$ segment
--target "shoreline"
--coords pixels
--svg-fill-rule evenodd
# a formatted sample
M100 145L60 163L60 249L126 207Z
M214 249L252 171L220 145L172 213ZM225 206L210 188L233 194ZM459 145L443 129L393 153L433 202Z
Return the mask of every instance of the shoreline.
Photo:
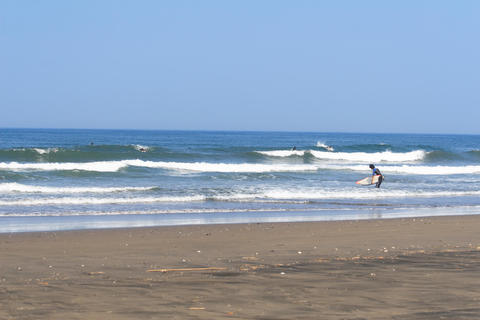
M479 314L480 281L477 276L480 269L480 215L441 217L387 219L352 221L261 223L131 228L0 234L0 298L3 306L0 310L0 319L158 319L162 318L185 319L319 319L426 319L444 317L475 320Z
M260 223L294 223L309 222L386 220L393 219L434 217L480 215L480 206L465 206L452 208L445 207L431 208L399 208L395 209L385 208L308 210L249 211L249 210L233 212L218 211L194 213L176 213L118 214L112 215L96 214L92 215L82 214L55 216L0 216L0 234L22 232L49 232L83 230L100 230L122 228L133 228L179 226L237 224Z

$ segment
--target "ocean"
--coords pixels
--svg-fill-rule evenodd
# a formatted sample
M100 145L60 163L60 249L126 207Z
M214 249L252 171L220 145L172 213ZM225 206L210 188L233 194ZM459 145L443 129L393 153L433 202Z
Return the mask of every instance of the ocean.
M315 133L311 132L241 132L195 131L72 130L68 129L0 129L0 232L46 231L97 228L252 222L347 220L468 214L480 214L480 135ZM369 163L375 164L386 177L381 188L356 185L356 181L371 174Z

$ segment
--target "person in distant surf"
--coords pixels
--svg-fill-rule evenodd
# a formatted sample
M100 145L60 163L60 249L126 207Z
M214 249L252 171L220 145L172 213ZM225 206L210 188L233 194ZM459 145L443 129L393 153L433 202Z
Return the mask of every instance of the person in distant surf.
M292 151L296 151L296 147L295 145L292 149Z
M380 176L377 183L376 184L376 188L380 188L380 186L383 180L383 176L378 168L377 168L372 164L369 165L369 166L372 171L372 184L373 182L373 177L377 175L381 175Z

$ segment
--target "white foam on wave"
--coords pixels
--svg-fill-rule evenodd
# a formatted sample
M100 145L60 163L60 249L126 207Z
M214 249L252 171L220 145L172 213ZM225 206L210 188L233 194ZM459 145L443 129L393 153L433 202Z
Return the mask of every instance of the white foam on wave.
M114 204L134 204L149 203L172 202L193 202L206 200L206 197L201 195L196 195L192 196L175 196L153 197L122 198L97 198L83 197L47 198L31 199L9 200L0 200L0 206L24 206L47 205L91 205Z
M261 164L239 163L234 164L226 163L215 163L197 162L193 163L171 162L159 162L143 161L137 165L153 168L159 168L175 170L193 171L202 172L241 173L253 173L276 172L287 172L310 171L316 171L319 167L315 165L303 164L290 165L292 164ZM136 165L132 163L131 165Z
M397 174L422 175L447 175L470 174L480 174L480 166L469 165L465 166L430 166L408 165L395 166L389 165L379 166L378 167L384 175L388 173ZM323 166L322 169L342 170L346 170L361 171L366 173L371 171L368 167L364 165L330 165L326 166Z
M116 198L72 197L59 197L40 198L34 199L30 198L26 199L0 200L0 206L33 206L56 205L104 205L143 204L156 203L179 202L219 201L228 202L249 202L254 203L258 202L267 203L304 203L317 200L358 200L381 199L408 198L440 198L451 197L480 196L480 191L436 191L414 190L394 190L363 188L355 188L339 190L330 190L310 188L300 189L301 190L287 189L275 189L249 193L236 193L229 195L206 196L202 195L176 196L148 197Z
M228 195L217 195L213 196L199 195L174 196L117 198L119 197L104 198L86 197L48 197L4 200L0 200L0 206L32 206L55 205L99 205L108 204L112 205L135 204L163 203L170 202L187 202L212 201L235 202L249 202L254 203L258 202L271 203L304 203L309 201L322 200L335 200L339 199L350 200L386 199L403 198L438 198L453 197L480 196L480 191L476 190L464 191L433 191L417 189L399 190L355 187L346 189L328 189L314 188L292 189L275 189L233 193Z
M37 152L37 153L42 155L45 154L58 152L58 148L49 148L45 149L37 148L33 148L33 150Z
M262 196L268 199L283 199L310 200L341 199L368 199L391 198L406 198L429 197L448 197L471 196L476 196L480 195L480 191L435 191L413 190L391 190L377 189L372 192L371 188L354 189L346 190L317 190L313 189L299 190L272 190L264 192Z
M334 150L334 148L333 147L328 145L321 141L317 141L316 146L317 147L326 149L328 151L333 152Z
M154 189L156 187L59 187L37 186L27 185L16 183L2 183L0 186L0 192L7 193L17 192L20 193L45 193L60 194L83 193L108 193L119 192L142 191L146 191Z
M146 152L150 151L151 148L150 147L137 144L136 145L132 145L135 150L142 152Z
M279 189L267 190L257 193L234 194L226 196L218 196L213 198L213 200L238 202L285 202L298 203L298 201L306 201L325 200L348 199L356 200L367 199L410 198L424 198L447 197L480 196L480 191L436 191L414 190L396 190L376 189L372 191L371 188L359 188L336 190L331 190L308 188L298 190L288 189Z
M445 175L468 174L480 174L480 166L468 165L470 166L406 166L386 167L387 172L398 173L416 174L427 175Z
M19 171L27 170L40 171L71 171L76 170L85 171L108 172L115 172L129 165L124 161L99 161L97 162L75 163L32 163L4 162L0 163L0 169L6 170Z
M334 152L332 147L322 144L317 144L318 147L323 147L329 151L307 150L284 150L262 151L254 151L267 156L274 157L304 156L307 152L316 158L324 160L340 160L356 162L374 163L385 162L412 162L421 160L425 157L426 153L424 150L418 150L402 153L397 153L388 151L372 153L360 152L354 152L350 153L346 152Z
M11 149L12 151L17 152L23 152L30 151L32 150L41 155L50 153L54 153L59 151L59 148L14 148L16 149Z
M256 173L279 172L301 172L316 171L320 169L335 170L351 170L356 171L369 172L368 166L362 165L358 165L312 164L272 164L238 163L178 162L166 162L146 161L138 160L106 161L79 163L17 163L19 162L0 163L0 170L23 171L61 171L65 170L78 171L109 172L116 172L129 166L173 170L181 172L208 172L231 173ZM405 174L420 175L444 175L467 174L480 174L480 166L471 165L465 166L431 166L409 165L386 165L378 167L384 173ZM323 152L327 154L335 154L333 153ZM381 161L370 161L376 163Z
M421 160L425 157L426 153L424 150L418 150L402 153L395 153L390 151L378 152L374 153L356 152L349 153L345 152L326 152L322 151L310 150L309 152L315 157L319 159L330 160L342 160L360 162L370 163L389 162L411 162Z
M103 172L115 172L128 166L165 169L182 171L205 172L218 172L233 173L237 172L250 173L277 172L314 171L319 167L315 165L301 164L294 165L290 164L261 164L239 163L218 163L196 162L192 163L178 162L166 162L146 161L138 160L106 161L79 163L17 163L19 162L0 163L0 169L17 171L26 170L54 171L59 170L72 170Z
M304 156L305 152L306 151L298 150L275 150L271 151L256 151L254 152L273 157L281 157L300 156Z

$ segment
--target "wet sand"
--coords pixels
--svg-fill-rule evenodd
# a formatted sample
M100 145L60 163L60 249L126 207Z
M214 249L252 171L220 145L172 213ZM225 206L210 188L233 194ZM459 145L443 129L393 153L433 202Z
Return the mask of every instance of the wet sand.
M302 223L278 223L170 227L7 234L0 234L0 319L337 319L480 319L480 215L430 218Z

